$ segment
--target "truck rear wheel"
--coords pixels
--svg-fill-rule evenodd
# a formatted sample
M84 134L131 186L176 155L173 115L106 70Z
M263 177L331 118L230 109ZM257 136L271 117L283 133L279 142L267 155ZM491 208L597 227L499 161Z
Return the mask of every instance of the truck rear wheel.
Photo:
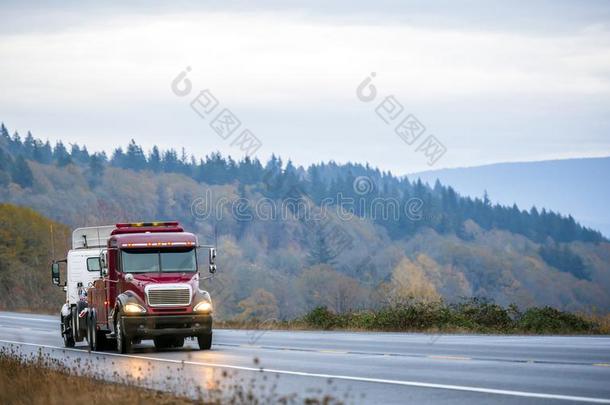
M99 349L98 339L97 326L97 319L95 310L92 309L89 313L89 316L87 320L87 339L89 346L90 351L98 351Z
M108 349L110 345L106 336L107 332L103 330L98 330L97 333L97 350L100 351L106 350Z
M64 342L64 346L67 348L72 348L75 346L75 342L74 338L72 334L72 324L70 316L64 317L62 315L62 320L61 318L62 324L61 326L62 330L62 334Z
M198 345L200 350L207 350L211 349L212 341L212 333L208 333L210 334L206 334L197 336Z
M115 331L116 331L117 349L121 354L127 354L132 352L132 342L130 337L125 335L125 333L123 329L122 320L123 317L120 311L117 317Z

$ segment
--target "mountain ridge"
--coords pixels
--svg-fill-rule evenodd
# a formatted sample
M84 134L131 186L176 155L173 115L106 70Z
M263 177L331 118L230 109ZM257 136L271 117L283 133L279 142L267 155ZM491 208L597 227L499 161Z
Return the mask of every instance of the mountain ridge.
M610 173L610 157L592 157L590 158L580 158L560 159L526 162L507 162L461 168L441 169L413 173L407 176L432 184L438 179L442 184L451 184L461 195L480 196L487 190L493 201L503 204L515 204L527 210L535 205L538 209L545 208L565 214L570 214L585 225L602 231L606 236L610 235L610 218L605 207L610 206L610 191L604 185L606 173Z

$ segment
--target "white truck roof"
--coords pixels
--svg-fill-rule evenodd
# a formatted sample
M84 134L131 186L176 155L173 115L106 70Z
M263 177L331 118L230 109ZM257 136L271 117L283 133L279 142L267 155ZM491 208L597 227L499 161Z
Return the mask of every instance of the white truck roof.
M112 230L117 226L113 225L105 225L107 226L84 227L78 228L73 231L72 238L72 249L102 248L107 246L107 242L111 235Z

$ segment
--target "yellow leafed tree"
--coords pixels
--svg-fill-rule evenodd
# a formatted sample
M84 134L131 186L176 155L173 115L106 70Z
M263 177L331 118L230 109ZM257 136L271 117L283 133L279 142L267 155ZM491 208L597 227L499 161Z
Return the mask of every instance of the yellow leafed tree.
M255 319L260 320L276 319L279 315L279 310L276 298L272 293L260 288L254 291L251 296L244 300L240 301L238 306L244 311L236 317L240 320L251 320Z
M398 264L394 269L392 273L392 279L389 288L389 294L390 302L395 304L409 300L423 301L428 302L437 301L441 298L435 286L427 277L423 267L418 261L415 262L405 257Z

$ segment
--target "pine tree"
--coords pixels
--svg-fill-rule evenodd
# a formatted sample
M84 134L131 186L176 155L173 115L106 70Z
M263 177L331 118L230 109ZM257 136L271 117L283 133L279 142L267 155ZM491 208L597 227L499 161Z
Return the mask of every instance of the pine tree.
M71 150L70 154L72 161L78 164L85 165L89 164L89 157L90 159L89 153L85 145L82 149L77 143L71 145Z
M111 157L111 162L112 166L123 168L127 167L126 166L126 156L121 147L117 147L113 152L112 159Z
M165 172L179 172L180 166L176 151L174 149L170 149L163 153L163 161L162 159L163 168Z
M19 155L17 158L13 167L12 176L12 180L23 188L27 188L33 186L33 175L29 166L27 162L23 156Z
M318 205L327 194L326 185L323 180L318 167L313 165L308 169L310 181L309 195Z
M95 188L97 186L101 183L105 168L105 157L99 153L95 153L90 157L89 162L89 184L91 188Z
M141 147L135 143L134 139L131 139L130 145L128 145L125 162L125 168L133 169L137 171L144 170L147 165L147 161L143 151Z
M23 154L23 146L20 135L16 130L10 140L9 147L9 151L15 156L21 154Z
M150 153L148 159L148 165L150 169L151 170L156 173L160 172L162 168L161 161L161 156L158 147L155 145Z
M52 163L53 159L53 151L50 142L47 140L42 146L39 151L39 157L38 161L43 164L48 164Z
M23 143L23 150L24 154L27 159L33 159L34 155L34 152L36 148L36 143L34 138L30 131L28 131L27 135Z
M6 153L0 146L0 186L4 186L9 184L11 180L10 174L12 170L12 166L13 164L12 159L8 153Z
M4 123L0 123L0 146L3 146L8 149L10 145L11 141L11 139L8 131Z
M61 141L58 141L55 146L53 153L53 157L55 161L58 166L63 167L68 165L72 163L72 160L70 155Z
M307 256L307 259L310 265L321 264L327 264L331 263L334 257L329 247L322 229L318 228L316 231L315 238Z

